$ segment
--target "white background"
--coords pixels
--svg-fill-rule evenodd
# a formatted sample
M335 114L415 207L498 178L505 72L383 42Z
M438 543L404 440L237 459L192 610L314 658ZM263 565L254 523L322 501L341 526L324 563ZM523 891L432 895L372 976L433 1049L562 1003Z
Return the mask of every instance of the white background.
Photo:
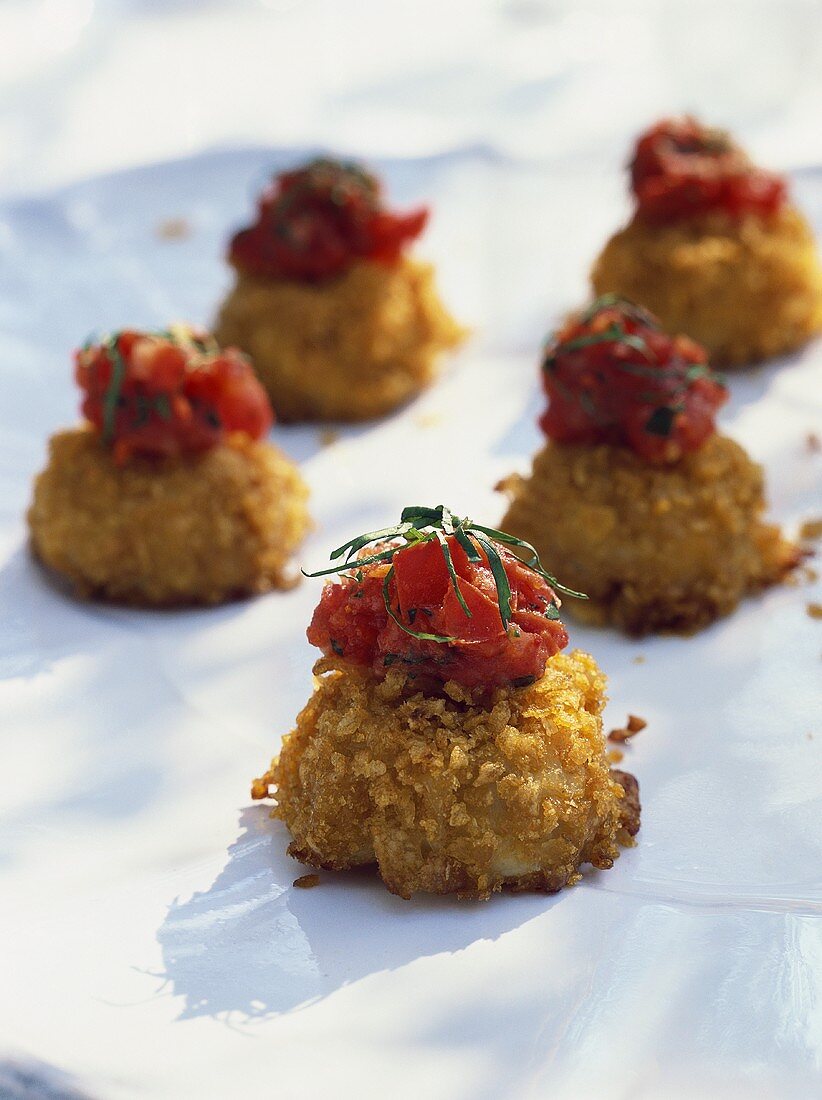
M520 157L604 156L610 164L624 156L629 138L653 115L689 108L735 127L771 163L788 166L817 162L822 151L819 92L822 85L822 10L815 0L590 2L564 0L99 0L4 0L0 7L0 192L27 191L114 168L236 145L321 145L369 155L417 155L475 144Z

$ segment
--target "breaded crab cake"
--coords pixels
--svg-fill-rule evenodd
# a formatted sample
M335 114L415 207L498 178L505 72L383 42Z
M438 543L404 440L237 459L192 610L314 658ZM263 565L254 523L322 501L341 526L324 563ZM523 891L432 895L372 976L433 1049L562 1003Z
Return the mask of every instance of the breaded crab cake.
M563 561L567 580L588 593L589 601L574 604L574 612L585 621L612 624L634 635L655 631L693 632L734 609L745 595L780 580L798 562L798 553L774 525L763 522L764 498L762 470L735 441L715 433L714 414L727 397L724 386L708 366L705 351L688 338L666 336L652 315L628 303L607 297L561 329L547 349L542 376L550 404L540 423L549 438L527 478L514 476L502 483L511 498L503 526L535 546L541 555Z
M236 345L248 353L282 420L362 420L384 415L425 388L436 375L442 351L455 347L465 335L443 306L435 289L433 268L405 255L406 247L423 231L428 211L423 208L402 216L385 209L378 179L358 165L321 159L277 177L260 199L257 222L233 236L228 256L236 272L236 282L221 309L215 333L222 343Z
M336 870L375 864L389 891L406 898L419 891L484 899L500 889L555 891L579 878L584 864L607 869L639 828L638 788L633 777L609 770L602 730L605 679L592 657L580 652L562 653L569 637L558 617L557 582L546 573L535 555L523 562L508 550L517 540L455 517L442 507L406 509L399 527L358 538L335 553L340 580L326 585L307 635L325 656L315 665L316 689L270 769L252 787L253 798L276 797L274 815L284 821L293 837L288 853L311 866Z
M243 357L232 349L221 351L208 336L180 327L162 333L119 332L77 352L76 376L84 395L82 410L88 423L52 437L47 467L36 479L28 520L33 551L40 561L71 582L77 593L147 606L213 603L290 584L287 560L308 529L307 490L294 464L263 439L273 420L267 397Z
M822 328L822 272L813 235L805 218L788 200L787 186L783 178L754 167L726 133L704 127L691 118L662 121L640 138L630 169L636 208L630 223L609 240L594 266L591 280L595 294L615 293L645 305L658 316L669 333L684 332L705 346L716 364L737 365L775 356L800 347Z

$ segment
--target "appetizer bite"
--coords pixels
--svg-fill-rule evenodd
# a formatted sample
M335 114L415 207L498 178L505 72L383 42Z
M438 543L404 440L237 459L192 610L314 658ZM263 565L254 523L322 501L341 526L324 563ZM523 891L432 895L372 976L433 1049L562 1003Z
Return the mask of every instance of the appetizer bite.
M529 478L511 477L500 486L511 496L503 527L534 544L545 559L561 560L568 583L587 592L589 601L573 605L580 619L598 624L611 623L634 635L655 631L693 632L732 610L746 594L776 582L798 563L798 550L783 539L778 527L763 522L763 472L738 443L716 432L715 415L728 396L722 381L709 369L706 351L688 337L666 335L653 315L623 300L601 298L557 333L546 350L542 376L549 403L540 423L549 440L535 458Z
M563 653L569 638L559 618L557 591L567 591L546 572L534 550L506 534L457 518L442 506L405 508L399 525L355 538L331 554L338 580L326 584L308 631L308 640L324 653L315 666L315 691L267 774L253 782L252 797L260 800L273 792L277 804L272 815L283 820L292 834L289 854L313 867L338 870L375 863L389 891L408 899L416 890L484 899L500 889L554 891L578 879L583 863L607 869L639 828L638 788L634 777L609 770L602 728L605 678L592 657L579 651ZM528 551L523 561L510 548Z
M684 332L705 346L714 362L728 365L742 364L784 353L802 345L822 328L822 276L813 235L807 221L790 202L785 179L755 167L726 132L705 127L691 117L661 121L639 139L630 168L635 211L630 223L609 240L594 266L591 278L595 294L615 293L644 304L658 316L668 333Z
M81 410L88 423L52 436L48 464L36 480L28 520L34 554L46 565L69 580L80 595L97 596L138 605L209 604L290 584L286 571L290 555L308 529L307 490L295 466L264 438L274 419L267 396L244 357L235 348L221 350L211 337L180 325L164 332L121 331L87 344L76 353L76 379L83 395Z
M220 313L215 334L222 343L235 345L247 352L283 420L363 420L383 415L418 393L433 380L442 351L456 346L465 334L443 307L435 288L433 267L406 256L407 247L421 234L429 214L424 207L402 215L386 208L379 179L358 165L322 158L276 177L260 198L256 223L233 236L228 255L237 279Z

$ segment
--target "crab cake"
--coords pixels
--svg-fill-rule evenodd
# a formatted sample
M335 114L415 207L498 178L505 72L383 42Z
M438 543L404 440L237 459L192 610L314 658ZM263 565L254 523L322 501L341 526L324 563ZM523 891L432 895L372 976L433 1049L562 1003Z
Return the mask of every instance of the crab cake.
M661 122L640 139L631 167L636 210L630 223L610 239L593 267L592 283L595 294L615 293L648 306L671 333L684 332L705 346L716 364L738 365L778 355L800 347L822 328L822 272L813 235L805 218L788 200L785 180L756 168L724 132L706 129L690 118Z
M609 771L602 729L605 679L592 657L580 652L562 653L568 637L558 617L557 583L534 557L524 563L507 549L516 539L457 519L442 509L406 509L400 527L356 540L347 547L340 580L326 585L307 635L326 655L316 665L316 689L268 772L253 783L252 797L264 798L273 791L276 810L292 835L290 854L312 866L336 870L375 863L389 891L406 898L419 891L482 899L501 889L555 891L579 878L584 864L607 869L640 827L636 780Z
M275 402L282 420L364 420L384 415L422 391L436 376L440 352L459 343L463 333L444 309L435 290L433 267L403 256L392 265L366 261L354 264L345 274L321 286L286 280L274 280L238 273L236 284L222 309L217 327L221 338L244 348L253 360L258 375Z
M583 621L612 624L632 634L662 631L690 633L733 610L745 595L781 580L798 562L797 549L784 539L777 527L763 521L764 504L763 471L736 442L715 432L714 415L727 393L708 367L704 351L687 338L666 336L651 316L626 302L600 301L560 332L548 348L543 373L550 404L541 422L549 438L527 478L515 476L502 483L511 501L502 525L547 556L563 561L568 583L587 592L589 600L572 606Z
M236 272L236 283L222 306L216 328L218 339L247 351L282 420L364 420L385 414L424 389L435 378L442 353L460 343L465 334L443 307L435 287L433 267L405 256L406 247L423 231L428 211L423 208L402 216L385 208L378 179L358 165L321 159L278 177L260 199L257 222L233 236L228 256Z
M212 603L289 584L288 559L308 529L307 490L294 465L263 438L273 419L265 393L242 357L184 329L166 333L119 332L77 353L77 379L84 393L83 411L90 423L52 437L47 468L37 477L28 518L32 549L39 560L72 583L77 593L147 606Z
M744 596L779 581L796 563L796 549L783 538L777 526L764 522L763 470L731 439L715 434L703 447L669 466L650 465L628 448L606 444L575 446L549 442L536 456L529 479L511 478L505 483L512 500L503 524L526 540L563 560L568 581L586 592L590 600L573 605L574 616L589 623L614 625L637 636L654 631L692 632L731 612ZM549 526L545 517L562 516L562 524Z

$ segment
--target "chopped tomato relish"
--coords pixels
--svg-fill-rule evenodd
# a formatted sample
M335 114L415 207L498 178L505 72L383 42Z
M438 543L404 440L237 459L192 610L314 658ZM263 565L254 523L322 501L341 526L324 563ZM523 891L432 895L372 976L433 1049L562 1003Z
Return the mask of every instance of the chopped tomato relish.
M657 223L673 222L717 210L736 220L749 212L765 216L775 213L786 200L787 188L783 178L755 167L726 132L705 127L690 117L660 121L639 138L630 167L631 179L639 215L647 221Z
M610 296L597 300L585 313L566 324L549 343L543 366L543 383L550 402L539 424L549 437L560 443L577 444L607 443L628 446L649 463L677 462L685 453L697 450L715 431L715 413L728 397L726 387L708 366L706 350L687 337L666 335L654 316L629 303Z
M429 212L423 207L405 214L394 213L384 208L381 185L376 177L356 164L320 158L299 169L278 175L260 197L256 223L234 235L230 245L229 258L238 269L253 276L317 283L340 276L359 260L370 260L392 265L398 261L404 248L423 231Z
M558 600L547 582L501 545L495 543L510 589L510 619L507 629L503 626L496 584L485 552L478 547L478 561L472 561L453 535L444 539L456 574L452 579L439 541L435 540L397 548L391 561L372 563L343 574L338 581L326 585L307 632L308 640L328 655L334 654L356 664L373 668L381 676L395 664L415 677L441 682L454 680L470 688L531 684L543 674L546 660L566 646L569 638L557 615Z
M203 451L218 444L229 432L243 432L255 439L263 437L274 421L267 396L247 360L234 348L221 350L211 337L180 326L165 332L156 333L127 330L112 334L100 343L86 345L75 354L75 377L83 393L81 411L112 448L116 462L123 463L134 454L164 456Z

